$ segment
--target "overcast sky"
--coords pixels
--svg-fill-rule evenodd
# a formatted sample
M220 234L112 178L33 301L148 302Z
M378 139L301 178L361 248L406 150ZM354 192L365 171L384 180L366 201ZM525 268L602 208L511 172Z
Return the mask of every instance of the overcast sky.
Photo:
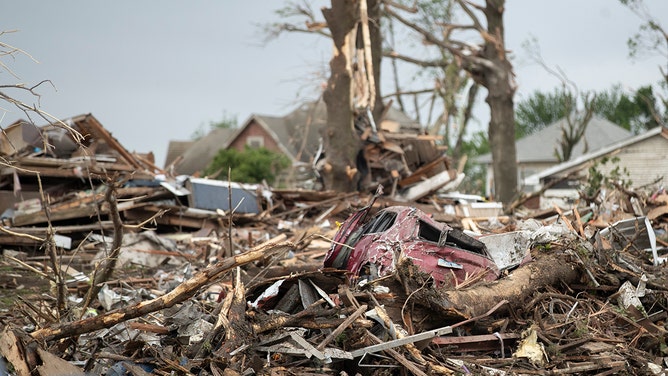
M40 108L62 119L90 112L130 151L155 153L157 165L162 167L169 140L188 140L196 130L224 117L236 116L241 124L253 113L280 116L288 114L302 98L314 99L323 79L316 74L328 63L331 46L325 39L304 35L286 35L264 46L259 25L278 20L273 11L284 2L254 0L184 1L122 1L104 2L79 0L57 1L20 0L4 3L0 15L1 30L19 30L0 37L0 41L26 50L39 64L23 56L2 60L19 76L18 80L3 71L0 75L3 84L22 82L29 86L48 78L56 87L41 86ZM552 91L560 81L529 61L520 45L533 36L538 40L544 60L551 66L558 67L582 90L603 90L618 82L630 90L660 80L659 64L666 66L665 57L644 58L638 61L629 60L626 40L638 30L639 18L614 0L507 0L505 17L507 48L515 52L513 61L519 87L516 102L535 90ZM668 0L645 0L664 27L668 27ZM2 103L1 108L9 110L0 121L1 127L25 116Z

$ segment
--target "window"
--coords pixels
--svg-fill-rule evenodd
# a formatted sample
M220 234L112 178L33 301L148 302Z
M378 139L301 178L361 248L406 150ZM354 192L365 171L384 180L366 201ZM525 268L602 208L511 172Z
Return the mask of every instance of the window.
M367 229L364 233L380 233L385 231L389 229L394 223L396 217L396 213L390 212L382 212L365 226Z
M421 220L419 220L419 231L418 236L422 239L436 243L438 244L441 232L440 230Z
M368 222L362 226L358 228L350 235L348 239L345 243L350 247L354 247L361 237L368 234L379 233L386 231L393 225L396 218L396 213L390 212L381 212Z
M246 140L246 144L250 147L255 149L260 148L264 146L264 137L260 136L248 136Z

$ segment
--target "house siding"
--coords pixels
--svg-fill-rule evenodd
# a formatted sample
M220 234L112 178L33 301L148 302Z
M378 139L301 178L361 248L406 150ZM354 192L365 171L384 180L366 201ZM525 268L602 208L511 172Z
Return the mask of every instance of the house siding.
M247 143L248 137L263 137L263 143L265 148L273 152L284 154L274 139L267 132L267 131L253 120L235 139L229 146L229 148L233 148L239 151L243 151Z
M668 140L658 135L648 139L626 147L610 157L618 157L620 162L614 163L599 164L597 168L606 176L610 176L610 174L617 166L628 169L629 174L627 179L631 180L633 188L638 188L655 182L657 179L668 175Z

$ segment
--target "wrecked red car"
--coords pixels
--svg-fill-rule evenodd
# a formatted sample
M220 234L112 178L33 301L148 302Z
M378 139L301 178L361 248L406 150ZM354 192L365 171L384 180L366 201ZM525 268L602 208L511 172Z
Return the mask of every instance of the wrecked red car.
M452 285L463 282L467 279L480 276L485 280L494 280L499 277L500 271L488 252L485 244L459 230L434 220L428 215L417 208L405 206L393 206L381 210L371 218L367 218L371 208L371 204L349 217L338 230L324 261L324 266L349 270L352 280L365 279L371 280L392 274L401 261L408 259L422 271L431 275L438 285Z

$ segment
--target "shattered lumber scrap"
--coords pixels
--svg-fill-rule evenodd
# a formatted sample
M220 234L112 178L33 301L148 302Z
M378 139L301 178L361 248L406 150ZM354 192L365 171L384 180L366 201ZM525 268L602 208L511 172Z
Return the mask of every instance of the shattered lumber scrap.
M154 373L211 374L339 374L343 371L377 375L393 367L411 374L503 373L534 374L636 374L664 372L662 345L667 340L666 265L658 261L663 255L665 219L659 215L649 222L656 230L657 250L650 252L636 240L650 235L647 227L630 226L614 246L591 236L604 228L598 210L586 213L577 209L530 221L537 233L531 248L535 261L520 266L494 281L483 283L474 276L451 288L440 288L414 268L398 268L400 274L368 281L364 284L341 282L342 272L312 267L321 263L327 247L311 249L292 239L290 256L277 261L262 255L240 268L235 280L223 277L223 271L182 281L173 280L175 289L161 297L98 314L99 321L74 321L69 328L83 324L104 339L104 349L91 350L94 342L89 336L63 333L64 324L44 324L32 334L31 346L43 345L65 362L84 366L84 359L107 368L125 363L128 370L150 365ZM305 193L282 199L293 201L284 217L299 218L280 230L290 235L312 224L312 217L323 217L337 200L318 206L317 194ZM276 230L272 216L280 217L283 209L277 207L247 229L235 222L235 228L249 244L265 236ZM124 294L143 289L162 290L155 277L131 278L120 277L108 283L108 291ZM388 346L403 338L413 339L431 335L432 326L454 328L454 333L370 353L380 343ZM21 320L42 322L40 304L47 308L52 301L44 296L21 310ZM204 229L195 237L202 247L214 248L227 241L215 233ZM257 308L248 305L274 282L284 280L276 296ZM315 234L331 239L331 228L321 227L295 237L301 241ZM528 225L512 217L494 231L504 232ZM614 219L636 213L613 213L604 222L612 226L607 233L616 233ZM211 253L199 251L187 259L200 266ZM541 237L556 224L564 228L545 241ZM0 345L4 358L22 361L19 355L4 352L10 345ZM498 305L504 298L509 301L484 318L477 315ZM218 264L234 270L238 259L224 259ZM337 221L359 203L352 202L338 213ZM16 346L31 338L19 337L9 342ZM390 200L378 200L375 209L389 205ZM63 351L64 345L75 341L72 352ZM116 333L133 332L130 341ZM52 359L40 349L39 359ZM480 231L493 228L477 222ZM70 260L79 254L69 253L62 259ZM325 277L334 275L333 282L322 283ZM88 225L80 227L82 232L92 231ZM662 204L657 201L644 211ZM76 289L68 282L70 294ZM37 227L31 234L42 234ZM540 349L530 357L530 350Z
M186 300L196 293L205 285L213 282L224 273L238 266L275 254L288 251L295 246L288 242L275 244L270 242L261 244L253 249L239 255L227 258L203 270L189 280L182 283L173 290L164 295L151 300L142 302L135 305L109 312L105 314L73 322L59 324L51 327L41 328L30 334L32 337L41 341L49 341L83 334L111 326L159 310L170 307Z

